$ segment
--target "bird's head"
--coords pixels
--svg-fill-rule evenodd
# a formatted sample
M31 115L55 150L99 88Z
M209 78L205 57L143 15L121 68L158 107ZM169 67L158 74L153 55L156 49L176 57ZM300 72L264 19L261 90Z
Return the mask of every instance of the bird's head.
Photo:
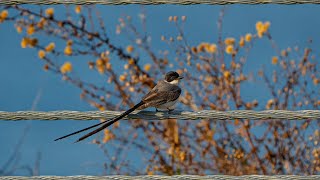
M180 82L178 81L184 78L177 73L178 72L171 71L167 73L166 73L165 77L165 81L171 84L177 84Z

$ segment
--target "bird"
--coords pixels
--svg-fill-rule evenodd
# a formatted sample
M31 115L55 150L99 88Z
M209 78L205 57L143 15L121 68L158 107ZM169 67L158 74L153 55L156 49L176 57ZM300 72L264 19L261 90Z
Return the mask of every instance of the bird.
M179 75L176 71L170 71L165 74L164 79L159 81L154 88L149 91L146 95L142 97L141 101L135 105L131 108L119 115L111 119L91 126L80 130L55 139L54 141L57 141L93 128L100 125L102 126L84 135L78 139L75 143L79 142L101 131L116 122L120 120L131 113L135 110L141 110L150 107L155 107L157 112L158 110L172 112L174 109L182 90L179 86L179 81L185 77Z

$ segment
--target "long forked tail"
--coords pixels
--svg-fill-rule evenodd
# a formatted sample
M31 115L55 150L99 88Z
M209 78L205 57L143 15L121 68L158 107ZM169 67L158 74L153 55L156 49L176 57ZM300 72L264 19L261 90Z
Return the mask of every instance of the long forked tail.
M142 100L141 102L135 105L135 106L121 114L122 115L117 116L114 118L110 120L105 121L91 126L80 130L69 134L56 139L55 140L55 141L63 139L68 137L82 132L98 126L100 125L104 125L99 128L83 136L76 141L77 142L81 141L92 135L97 133L102 130L116 122L129 114L144 104L144 103Z
M98 126L107 122L111 120L106 120L108 121L101 122L97 124L91 126L80 130L69 134L58 138L53 141L57 141L68 137L82 132Z

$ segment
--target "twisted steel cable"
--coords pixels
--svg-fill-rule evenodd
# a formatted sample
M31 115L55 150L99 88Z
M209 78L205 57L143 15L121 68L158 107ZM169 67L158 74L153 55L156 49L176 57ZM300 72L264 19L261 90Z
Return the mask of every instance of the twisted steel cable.
M57 180L55 179L64 180L78 179L85 180L133 180L131 179L138 180L197 180L201 179L202 180L214 179L219 180L280 180L284 179L291 180L318 180L320 179L320 175L305 176L287 175L276 175L272 176L260 175L248 175L240 176L218 175L210 175L206 176L190 175L186 175L164 176L159 175L133 176L124 176L120 175L104 176L86 176L81 175L77 176L34 176L30 177L16 176L8 176L0 177L0 180L25 180L29 179L38 180Z
M0 0L0 4L12 5L19 4L27 4L25 3L32 4L52 4L50 5L59 4L76 4L80 5L89 4L93 4L114 5L137 4L148 5L171 4L187 5L202 4L216 5L239 4L285 4L289 5L296 4L320 4L320 0L40 0L42 1L36 0Z
M124 118L125 119L133 119L156 120L172 119L187 120L207 119L220 120L249 119L256 120L266 120L270 119L277 120L316 120L320 119L320 110L303 110L299 111L277 110L256 111L248 110L219 111L209 110L204 110L197 112L175 111L170 113L166 112L142 111L136 111ZM12 112L0 111L0 120L11 120L15 121L20 120L89 120L106 119L110 119L122 113L122 111L87 111L83 112L77 111L51 111L47 112L33 111L22 111Z

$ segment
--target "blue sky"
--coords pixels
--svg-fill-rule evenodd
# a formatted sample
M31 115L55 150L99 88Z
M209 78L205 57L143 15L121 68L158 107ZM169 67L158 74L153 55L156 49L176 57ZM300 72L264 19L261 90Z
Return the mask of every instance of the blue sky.
M96 110L79 98L80 90L64 81L60 77L42 70L43 63L39 60L34 50L20 48L20 42L22 37L16 33L12 23L0 24L0 80L1 84L0 93L0 111L16 111L31 110L35 97L40 94L39 100L35 109L40 111L63 110L77 110L81 111ZM42 152L40 175L70 175L89 174L94 175L101 174L103 159L103 154L97 147L86 142L75 144L70 141L55 142L52 140L65 133L82 128L93 122L65 121L20 121L14 122L0 120L0 127L0 155L0 168L8 158L26 126L30 127L21 150L21 157L20 164L33 166L37 152ZM248 32L255 33L255 24L258 20L271 22L271 32L278 45L281 49L296 45L304 47L309 37L314 40L313 47L317 54L320 43L320 20L320 7L315 5L257 5L253 6L245 5L229 5L226 10L223 27L224 37L231 36L238 38ZM153 38L152 43L154 49L164 49L168 48L160 39L160 35L172 35L175 31L175 27L168 22L168 16L187 16L186 33L190 42L195 45L203 41L215 42L217 38L217 31L216 24L221 6L196 5L192 6L163 5L159 6L143 6L147 16L148 30ZM114 37L115 27L121 15L129 15L137 19L142 6L136 5L129 5L125 6L98 6L109 30L109 35L114 42L124 47L127 45L121 42L121 38ZM256 44L249 56L246 71L256 72L263 65L270 69L270 59L275 53L267 41L267 39ZM269 98L263 94L263 88L257 89L257 85L262 85L261 81L256 83L248 84L244 93L245 98L264 100ZM25 175L25 171L17 171L15 175ZM55 6L58 12L63 10L63 6ZM90 79L96 83L102 83L92 77ZM78 73L83 72L80 67ZM30 8L36 9L37 5Z

